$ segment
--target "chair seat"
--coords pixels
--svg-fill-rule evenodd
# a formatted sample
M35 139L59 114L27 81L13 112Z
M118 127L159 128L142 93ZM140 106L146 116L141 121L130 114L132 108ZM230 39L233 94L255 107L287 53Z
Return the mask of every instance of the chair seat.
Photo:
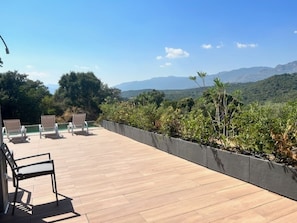
M37 176L46 175L53 172L54 170L54 168L53 163L49 162L45 163L35 164L33 165L21 167L18 169L17 176L20 180L21 179L29 178Z

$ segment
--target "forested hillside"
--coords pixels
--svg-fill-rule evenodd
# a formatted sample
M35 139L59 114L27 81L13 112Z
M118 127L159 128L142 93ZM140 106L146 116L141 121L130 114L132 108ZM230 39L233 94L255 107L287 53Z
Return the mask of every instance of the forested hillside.
M297 98L297 72L292 74L285 74L277 75L273 76L261 81L248 83L228 84L227 86L227 90L229 93L233 92L237 90L241 91L242 99L243 103L247 104L252 102L257 101L261 103L268 102L284 102L292 100ZM197 87L197 88L182 90L167 90L163 91L166 99L171 100L178 100L182 98L191 97L195 98L200 97L207 87ZM122 93L122 97L129 98L134 97L140 94L140 93L149 91L147 88L146 90L126 91Z
M286 102L297 98L297 73L289 74L277 75L264 80L253 83L242 85L234 86L234 89L238 89L242 91L243 101L247 103L254 101L265 102L269 101L272 102Z

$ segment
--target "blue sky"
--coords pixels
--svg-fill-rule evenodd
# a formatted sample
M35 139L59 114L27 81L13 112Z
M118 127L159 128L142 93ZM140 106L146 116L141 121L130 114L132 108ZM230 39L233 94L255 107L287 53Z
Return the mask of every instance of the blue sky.
M4 45L0 42L0 56L4 64L0 70L1 74L9 70L27 74L29 79L42 81L45 85L52 84L57 84L61 76L71 71L80 72L92 71L104 83L110 87L125 82L150 79L154 77L179 76L187 77L201 70L210 74L246 67L263 66L274 67L279 64L283 64L297 60L297 0L291 0L116 0L10 0L1 2L0 34L5 40L11 53L6 56Z

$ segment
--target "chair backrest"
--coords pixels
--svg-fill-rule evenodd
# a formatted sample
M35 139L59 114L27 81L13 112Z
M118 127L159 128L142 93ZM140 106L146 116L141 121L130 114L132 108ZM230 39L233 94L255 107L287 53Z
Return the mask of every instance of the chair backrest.
M42 127L46 129L49 128L54 128L56 120L55 122L55 115L42 115L41 117L41 121Z
M83 113L79 114L73 114L72 121L72 123L76 126L83 126L86 118L86 113Z
M6 144L4 143L2 143L1 148L1 150L5 158L12 170L17 167L17 165L13 157L13 155Z
M16 132L21 130L21 126L20 119L11 119L7 120L3 120L3 122L7 132Z

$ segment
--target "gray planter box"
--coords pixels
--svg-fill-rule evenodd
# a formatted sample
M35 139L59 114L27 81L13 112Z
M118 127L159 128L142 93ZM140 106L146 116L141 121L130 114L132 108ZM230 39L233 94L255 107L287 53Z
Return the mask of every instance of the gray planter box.
M231 152L210 147L207 151L207 166L208 168L231 176L248 182L249 180L250 157L245 155L233 153Z
M265 160L259 159L254 157L230 152L206 146L176 138L169 137L162 135L142 130L129 126L108 121L103 121L102 126L108 130L124 135L142 143L147 144L170 154L177 156L208 168L222 173L239 179L295 200L297 200L297 173L296 169L283 165Z
M250 156L250 180L249 182L256 185L287 197L297 200L297 173L296 169L288 167L289 166L255 158Z

